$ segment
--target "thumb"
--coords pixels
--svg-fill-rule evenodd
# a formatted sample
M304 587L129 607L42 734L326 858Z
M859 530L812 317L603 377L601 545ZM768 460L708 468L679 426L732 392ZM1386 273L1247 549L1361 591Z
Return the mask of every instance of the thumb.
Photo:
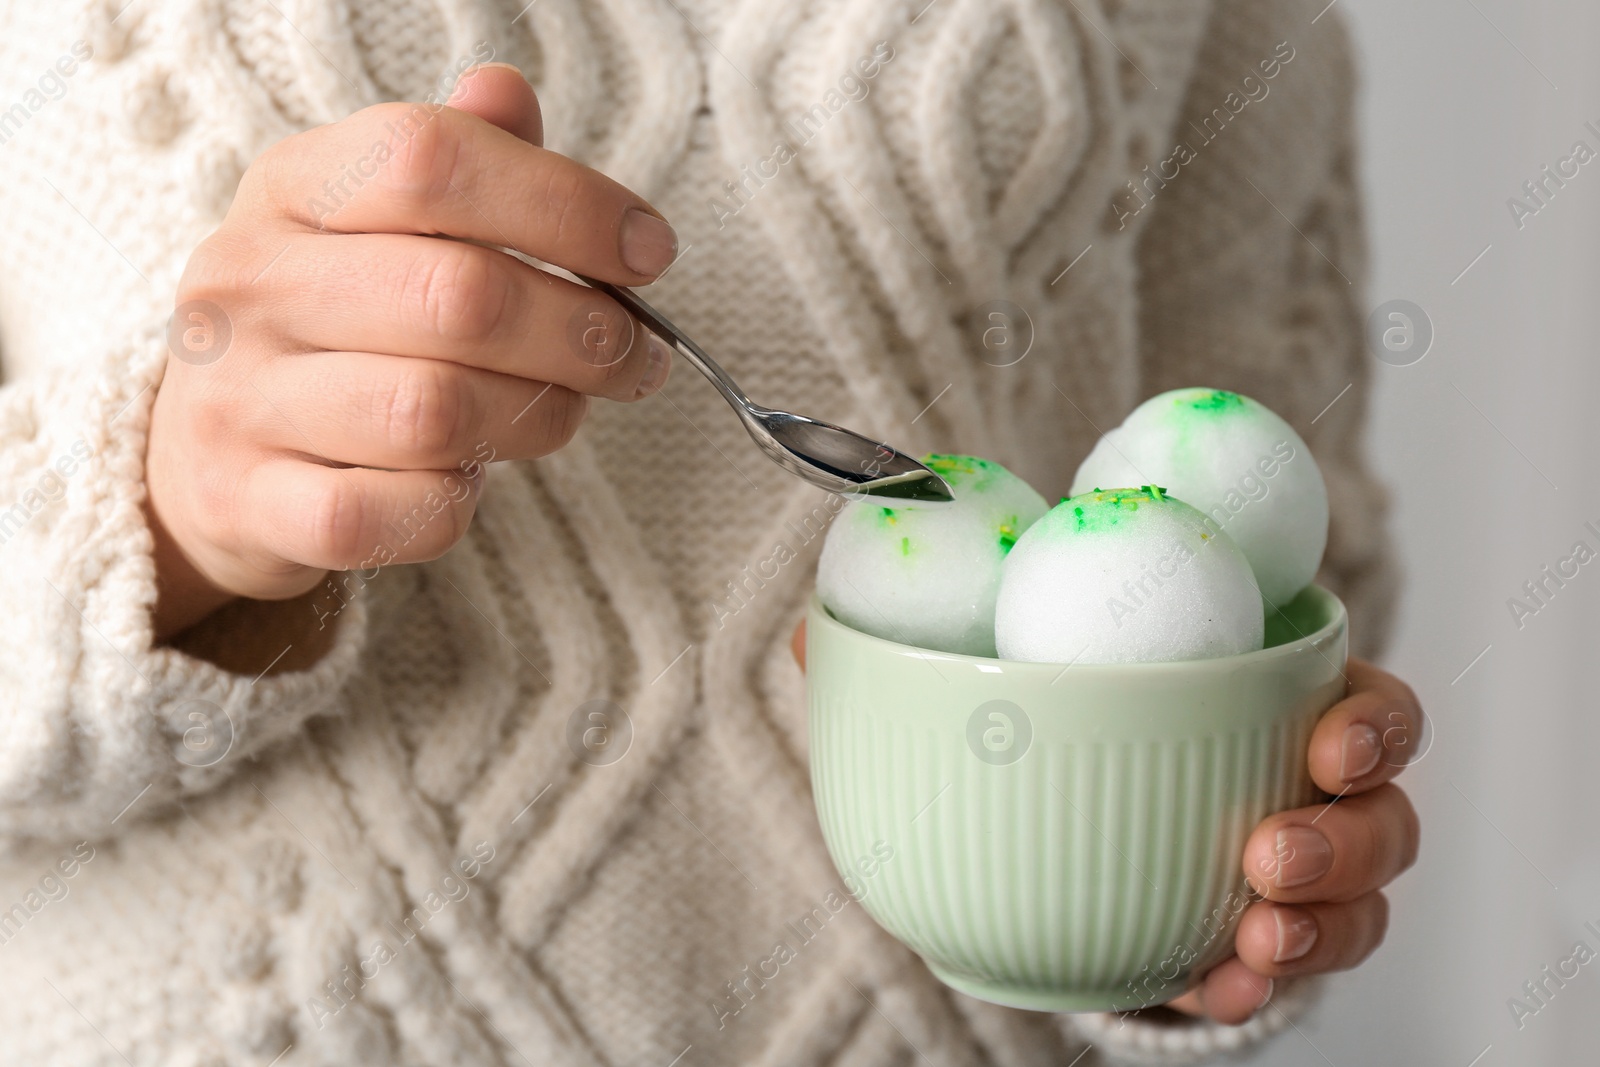
M496 62L472 67L461 75L446 102L447 106L470 113L530 143L542 146L543 129L541 111L533 89L519 69L509 64Z

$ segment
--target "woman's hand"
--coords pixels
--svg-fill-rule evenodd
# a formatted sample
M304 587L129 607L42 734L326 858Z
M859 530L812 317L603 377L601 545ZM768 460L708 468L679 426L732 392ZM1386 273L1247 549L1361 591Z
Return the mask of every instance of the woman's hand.
M1243 875L1263 900L1244 910L1237 930L1235 955L1208 971L1201 986L1168 1003L1171 1008L1232 1025L1246 1021L1270 999L1274 977L1342 971L1360 964L1383 941L1388 921L1388 904L1380 890L1416 861L1420 825L1410 801L1393 782L1415 750L1423 724L1422 710L1412 690L1399 679L1361 660L1347 663L1348 693L1322 716L1309 744L1309 769L1315 784L1338 800L1268 816L1249 837L1243 857ZM793 633L792 650L802 669L805 665L804 622Z
M1414 752L1422 735L1423 713L1413 692L1402 680L1365 662L1353 659L1347 664L1348 694L1322 716L1309 744L1309 769L1314 782L1337 801L1268 816L1245 844L1244 877L1265 900L1246 908L1238 926L1234 955L1207 973L1203 985L1169 1003L1174 1009L1228 1023L1243 1023L1269 1000L1273 978L1348 970L1364 961L1384 939L1389 907L1381 890L1416 861L1420 834L1418 817L1404 792L1392 783Z
M602 175L539 146L543 128L533 90L515 69L494 64L464 73L446 107L404 103L379 105L278 142L249 167L223 225L194 250L176 291L171 356L154 405L147 454L148 497L161 589L157 636L171 635L234 597L283 600L313 588L330 571L435 559L462 537L477 505L487 459L535 458L565 446L585 416L590 396L630 402L661 388L671 364L667 350L606 297L484 245L509 247L549 263L624 285L648 284L676 255L675 233L646 202Z

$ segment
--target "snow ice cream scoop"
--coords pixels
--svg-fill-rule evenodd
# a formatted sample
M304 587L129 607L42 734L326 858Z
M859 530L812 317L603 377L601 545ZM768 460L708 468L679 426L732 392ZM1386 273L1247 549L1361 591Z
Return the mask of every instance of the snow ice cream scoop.
M1262 598L1270 608L1282 607L1315 578L1327 541L1329 510L1324 478L1304 441L1287 422L1259 402L1233 392L1189 387L1160 394L1139 405L1120 426L1106 433L1077 470L1070 492L1076 496L1101 487L1156 484L1202 513L1214 529L1225 531L1248 558Z
M997 652L1003 659L1090 664L1188 660L1228 656L1263 648L1264 609L1246 556L1227 533L1215 529L1199 511L1151 484L1138 488L1092 492L1064 500L1023 534L1006 560L995 612Z
M823 604L843 623L861 631L893 641L941 651L983 656L994 656L994 609L1004 560L1019 537L1048 509L1047 501L1030 486L997 463L971 456L931 454L922 463L946 482L954 493L954 502L933 504L868 500L851 501L834 519L819 560L816 590Z

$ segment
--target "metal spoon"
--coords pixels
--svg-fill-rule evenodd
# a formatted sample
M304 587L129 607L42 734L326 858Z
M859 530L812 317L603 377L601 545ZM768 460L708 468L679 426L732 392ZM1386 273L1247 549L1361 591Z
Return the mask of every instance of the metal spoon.
M868 496L930 501L950 501L954 497L947 482L922 464L891 447L844 428L796 414L764 408L752 403L726 372L676 326L629 289L577 274L579 280L617 300L648 328L669 343L710 380L737 413L748 433L769 459L787 471L820 488L849 496Z

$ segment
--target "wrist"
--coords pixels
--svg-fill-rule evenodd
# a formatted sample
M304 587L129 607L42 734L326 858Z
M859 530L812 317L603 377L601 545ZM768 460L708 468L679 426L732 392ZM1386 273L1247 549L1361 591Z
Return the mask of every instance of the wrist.
M147 497L145 508L146 518L154 541L153 558L156 573L157 599L152 618L155 640L160 645L237 598L207 579L172 535L151 499Z

